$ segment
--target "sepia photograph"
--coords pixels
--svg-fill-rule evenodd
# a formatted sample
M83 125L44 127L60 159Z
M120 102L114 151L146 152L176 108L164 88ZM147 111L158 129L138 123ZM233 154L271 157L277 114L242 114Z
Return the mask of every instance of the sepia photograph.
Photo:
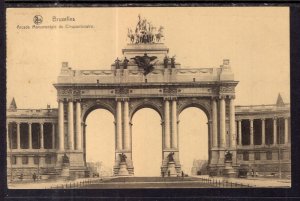
M290 103L290 11L288 7L65 7L57 8L6 8L6 72L7 78L6 135L7 189L137 189L202 188L291 188L291 126Z

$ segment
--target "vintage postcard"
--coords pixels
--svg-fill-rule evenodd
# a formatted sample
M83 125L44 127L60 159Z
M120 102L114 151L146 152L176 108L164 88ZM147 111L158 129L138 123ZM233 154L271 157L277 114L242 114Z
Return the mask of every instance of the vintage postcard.
M289 7L126 7L58 8L10 8L6 9L7 63L7 180L9 189L117 189L140 188L291 188L290 54L289 19Z

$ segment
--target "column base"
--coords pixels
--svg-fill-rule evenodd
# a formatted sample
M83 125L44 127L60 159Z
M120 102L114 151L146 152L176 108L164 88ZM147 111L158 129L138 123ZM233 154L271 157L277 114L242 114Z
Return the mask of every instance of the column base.
M126 163L125 161L127 172L128 170L128 175L126 176L133 176L134 174L134 170L133 161L131 160L132 156L132 154L130 150L120 150L115 152L115 164L113 168L113 175L116 176L120 176L119 173L119 172L121 168L121 163L123 163L124 162L120 162L119 154L125 153L123 154L125 154L127 158L126 159Z
M84 152L75 150L73 151L68 150L66 151L62 151L57 153L57 161L56 166L55 168L58 174L58 177L64 179L72 179L79 178L88 177L87 171L87 167L85 165L84 160L83 153ZM63 158L64 154L66 154L69 160L69 164L63 164Z
M163 159L161 169L161 175L167 176L168 174L168 164L174 162L175 166L176 174L176 176L181 174L181 165L179 159L179 153L178 149L166 149L164 150L163 151ZM174 156L173 154L174 161L169 161L168 156L171 152L174 152Z
M167 175L165 176L172 177L177 177L178 174L176 168L175 169L175 165L176 167L175 162L168 162L167 169Z
M233 168L232 163L231 161L225 161L225 166L223 170L223 176L229 178L235 178L237 177L237 173L236 169Z
M128 171L126 162L121 162L119 166L118 176L129 176L130 175Z

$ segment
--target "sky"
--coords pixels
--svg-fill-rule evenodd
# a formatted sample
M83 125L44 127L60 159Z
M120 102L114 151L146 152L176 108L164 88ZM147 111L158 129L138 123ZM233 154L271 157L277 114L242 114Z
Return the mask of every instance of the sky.
M176 55L176 61L181 63L182 68L196 68L219 67L224 59L230 59L231 67L236 79L239 83L236 88L236 105L275 104L279 91L282 95L285 102L289 102L290 91L289 38L289 11L287 7L266 7L220 8L216 7L162 8L43 8L16 9L12 8L7 10L7 100L9 105L11 98L15 97L18 108L46 108L47 103L57 109L56 89L52 85L57 82L62 62L67 61L73 69L108 69L117 57L122 57L122 50L129 41L127 37L127 28L135 28L139 14L151 22L155 26L164 26L164 44L170 49L169 56ZM94 28L60 29L21 29L17 27L32 26L35 14L43 17L43 25L92 25ZM93 117L91 112L89 127L92 139L99 137L97 126L100 117L102 123L111 120L110 114L102 113ZM137 119L141 121L149 115L155 119L152 110L141 110L142 115L137 113ZM53 16L74 18L76 22L52 22ZM208 133L197 124L194 129L201 129L196 133ZM202 115L199 111L199 122L208 121ZM182 132L188 132L190 125L186 127L181 126ZM145 141L147 134L143 138L135 141L137 142ZM191 116L194 110L189 111L186 116ZM153 128L159 131L160 125ZM114 132L107 129L107 133ZM156 137L154 141L160 141ZM106 143L107 140L99 140ZM200 155L194 157L206 157Z

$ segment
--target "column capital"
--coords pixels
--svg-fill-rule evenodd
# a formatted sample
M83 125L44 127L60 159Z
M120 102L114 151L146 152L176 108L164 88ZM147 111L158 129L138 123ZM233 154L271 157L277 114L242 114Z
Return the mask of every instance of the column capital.
M224 100L226 97L226 95L219 95L218 98L220 100Z
M267 119L265 118L260 118L261 121L265 121Z
M217 101L219 98L219 96L212 96L209 98L213 101Z
M125 102L129 102L130 100L130 98L128 97L124 97L123 100Z
M164 102L165 101L169 101L172 100L171 97L163 97Z
M170 97L170 100L173 101L177 101L177 97Z
M62 102L63 104L65 100L63 99L65 98L62 98L58 97L57 100L57 102Z
M32 125L34 123L30 122L27 122L28 125Z
M231 99L234 100L235 99L235 95L230 95L228 96L231 101Z
M125 98L123 97L117 97L116 96L115 101L118 102L124 101Z
M75 99L69 97L66 99L68 103L72 102L73 103Z
M276 120L279 118L276 116L271 119Z

